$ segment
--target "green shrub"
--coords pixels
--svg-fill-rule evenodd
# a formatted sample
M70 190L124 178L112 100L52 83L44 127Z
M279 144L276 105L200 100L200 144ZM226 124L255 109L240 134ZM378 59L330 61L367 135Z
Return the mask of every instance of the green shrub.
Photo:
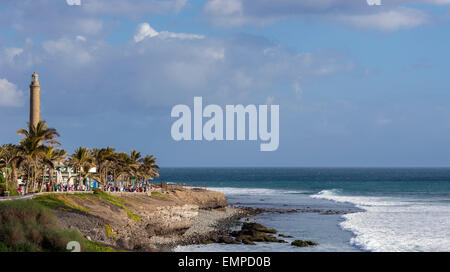
M8 189L9 193L9 196L19 196L19 193L15 190L13 188L9 187Z
M112 251L112 249L84 239L78 231L74 230L65 230L60 228L57 223L56 217L52 211L33 200L17 200L13 201L0 202L0 252L17 251L21 251L33 252L40 251L47 252L51 251L62 252L66 252L67 243L71 241L76 241L80 243L81 251Z
M4 192L6 189L6 181L2 173L0 171L0 196L3 196ZM11 180L8 185L9 196L17 196L19 195L13 187L12 185L11 187Z
M105 227L105 229L107 237L117 238L115 237L118 236L114 233L111 227L112 226L110 226L106 224Z
M3 176L2 172L0 170L0 196L3 196L3 194L6 189L6 181L4 177Z
M74 203L66 198L72 196L70 195L64 195L48 194L44 194L46 195L41 195L36 197L34 200L35 201L42 205L52 209L56 209L70 211L75 210L80 211L85 213L89 213L89 210L81 206Z

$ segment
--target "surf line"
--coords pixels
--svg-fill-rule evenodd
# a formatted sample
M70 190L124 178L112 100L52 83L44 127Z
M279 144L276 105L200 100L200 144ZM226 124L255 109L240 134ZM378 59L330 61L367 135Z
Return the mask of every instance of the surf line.
M181 104L172 107L171 118L179 118L172 124L171 131L171 136L176 141L188 141L192 140L192 117L193 119L193 140L200 141L204 139L208 141L218 140L235 141L233 140L244 141L246 140L253 141L261 140L260 151L276 151L279 146L279 105L270 105L270 131L268 126L269 124L269 105L255 105L251 104L244 107L243 105L225 105L225 138L224 135L224 111L219 105L211 104L203 108L203 101L202 97L194 97L194 104L193 117L190 106ZM246 136L247 133L246 122L248 116L248 140ZM210 118L208 119L203 125L203 118Z

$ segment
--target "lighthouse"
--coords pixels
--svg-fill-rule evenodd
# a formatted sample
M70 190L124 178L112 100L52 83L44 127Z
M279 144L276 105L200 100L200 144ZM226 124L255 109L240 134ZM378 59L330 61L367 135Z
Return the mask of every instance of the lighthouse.
M38 75L35 71L32 76L32 80L30 86L30 119L29 123L30 127L36 127L38 123L40 120L40 90L39 77Z

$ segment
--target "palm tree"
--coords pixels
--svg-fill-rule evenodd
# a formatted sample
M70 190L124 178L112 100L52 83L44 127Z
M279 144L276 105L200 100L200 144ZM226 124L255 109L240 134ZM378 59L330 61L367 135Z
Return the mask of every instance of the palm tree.
M40 120L36 126L29 126L29 130L25 129L20 129L16 132L21 135L25 138L30 138L28 137L36 138L39 140L40 144L47 144L52 146L56 144L60 145L60 142L55 139L55 138L60 136L60 135L55 128L49 128L44 120Z
M126 181L128 185L131 177L135 177L137 176L140 165L140 161L142 160L140 152L136 151L137 150L132 150L128 156L128 154L123 152L120 153L116 153L115 168L117 178L119 178L123 177L124 181Z
M104 172L105 183L106 183L109 171L116 163L116 159L117 159L115 151L115 149L111 147L107 147L104 151L106 160L103 165L102 168ZM114 181L115 183L115 180Z
M141 163L142 160L141 153L135 150L131 150L130 152L128 166L129 173L128 174L129 180L130 182L130 177L132 177L135 179L137 179L137 177Z
M79 178L78 182L80 183L82 180L82 176L84 181L87 175L84 174L89 173L90 167L94 166L93 159L88 149L84 147L79 147L79 148L75 150L74 154L72 154L68 161L68 165L72 167L76 172L77 170L79 174Z
M19 160L21 167L25 162L28 168L26 172L27 172L27 192L31 184L34 191L35 189L38 169L39 167L39 160L43 158L47 150L46 144L52 146L60 143L55 138L60 136L56 129L48 127L45 121L40 120L36 126L29 126L29 130L25 129L20 129L16 132L24 137L21 141L18 149L20 154L19 155L20 159Z
M140 172L144 180L142 181L145 181L149 179L153 179L155 177L159 177L158 169L159 171L160 167L156 164L156 159L153 155L149 155L145 157L144 157L142 161L142 165L140 167Z
M92 149L91 153L95 164L96 165L98 177L101 184L105 184L107 180L108 168L115 160L115 149L111 147L106 147L108 148L96 149Z
M19 157L19 151L17 145L8 144L0 146L0 167L5 174L6 178L6 189L8 192L8 186L10 182L12 185L12 189L15 190L17 183L17 170L18 166L17 164Z
M138 163L141 159L141 153L135 150L131 150L130 153L130 158L132 161L133 162Z
M54 149L54 147L48 147L47 150L43 156L43 162L49 169L48 174L49 180L48 180L50 187L54 188L53 187L54 179L53 180L54 174L55 166L62 163L66 158L67 156L67 151L66 151L62 149Z
M114 179L118 179L119 181L122 177L125 181L125 177L127 177L132 170L131 167L132 169L131 161L128 154L123 152L121 152L116 154L116 158L115 171L116 171Z
M27 192L32 188L34 192L37 178L37 172L39 159L41 158L46 151L46 147L40 144L39 138L35 137L28 137L23 139L22 139L18 148L19 154L18 164L22 167L26 164L27 170L27 183L26 190Z
M31 189L35 192L37 185L42 190L46 175L48 172L48 182L53 188L55 166L62 163L67 156L67 152L61 149L55 149L55 145L61 144L56 139L60 134L53 128L49 128L44 121L40 121L36 126L30 126L29 129L20 129L16 132L24 137L18 146L10 145L5 145L0 147L0 167L12 170L12 172L7 172L7 180L13 179L16 182L18 169L26 178L27 183L26 191ZM98 149L94 149L90 151L84 147L78 147L66 162L68 166L72 167L78 174L73 177L78 177L78 184L83 184L88 176L99 180L101 184L105 185L109 174L113 173L115 182L119 176L129 184L132 177L144 181L159 176L159 167L156 163L155 157L151 155L142 157L141 153L135 150L131 150L129 154L125 153L116 153L114 148L110 147ZM93 167L96 167L97 173L93 174L88 171Z

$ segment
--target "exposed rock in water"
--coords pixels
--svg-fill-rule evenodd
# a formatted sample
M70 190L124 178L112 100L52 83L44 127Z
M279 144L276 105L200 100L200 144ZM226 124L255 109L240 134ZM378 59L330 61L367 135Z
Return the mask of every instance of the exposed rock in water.
M286 241L277 238L271 234L277 233L277 230L265 227L258 223L243 223L240 231L235 231L231 232L231 236L235 237L236 241L246 244L254 244L254 242L271 242L286 243Z
M253 231L260 232L276 234L278 232L274 229L265 227L262 225L258 223L243 223L241 232L249 232Z
M274 229L268 228L260 224L256 223L243 223L241 230L231 232L224 230L217 232L212 233L201 241L198 243L207 244L215 243L236 244L240 244L255 245L255 242L265 242L288 243L272 235L278 232Z
M243 239L242 242L244 244L251 245L255 245L257 244L252 241L247 239Z
M296 240L292 242L291 245L299 247L303 247L316 246L318 245L318 243L310 241L298 240Z

